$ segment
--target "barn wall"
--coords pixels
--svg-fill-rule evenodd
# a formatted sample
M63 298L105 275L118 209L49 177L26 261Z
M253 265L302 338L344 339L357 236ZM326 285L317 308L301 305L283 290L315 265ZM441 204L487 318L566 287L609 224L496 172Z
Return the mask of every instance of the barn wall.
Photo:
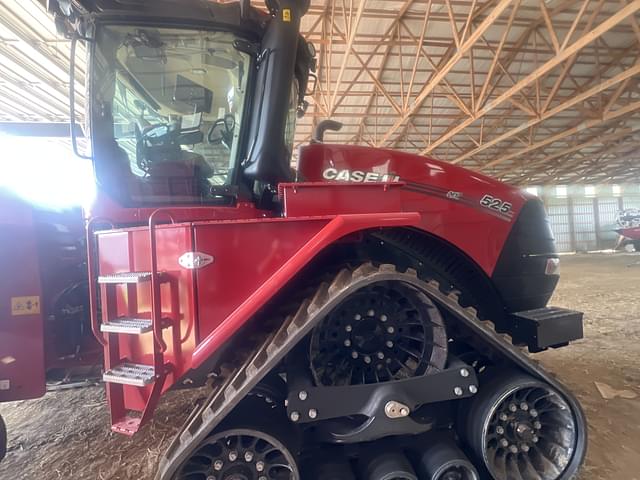
M556 240L557 247L559 252L587 251L610 249L615 246L618 236L614 229L618 211L630 208L640 208L640 185L620 186L620 192L614 191L611 185L596 187L595 194L585 195L585 186L576 186L567 188L567 195L558 196L556 187L547 187L539 189L538 194L545 204Z

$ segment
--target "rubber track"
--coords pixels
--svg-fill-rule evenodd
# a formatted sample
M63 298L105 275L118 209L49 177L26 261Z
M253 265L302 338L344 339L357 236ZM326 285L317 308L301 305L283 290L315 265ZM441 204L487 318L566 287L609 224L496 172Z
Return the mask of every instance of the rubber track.
M512 345L510 336L496 333L494 324L487 320L480 320L474 308L460 306L458 292L443 293L437 281L420 279L413 268L400 273L394 265L386 264L375 266L369 262L353 270L342 269L331 282L323 282L312 295L302 302L295 314L287 316L278 330L273 332L246 352L243 360L234 359L233 365L223 364L222 370L228 373L203 404L194 410L161 459L155 480L171 480L180 467L198 446L260 381L269 372L286 356L289 351L313 329L323 318L352 293L370 284L387 281L398 281L408 284L421 291L450 313L470 331L472 337L493 352L498 351L503 357L531 375L551 385L565 397L576 413L578 426L584 425L584 417L581 407L572 394L537 362L529 358L520 347Z

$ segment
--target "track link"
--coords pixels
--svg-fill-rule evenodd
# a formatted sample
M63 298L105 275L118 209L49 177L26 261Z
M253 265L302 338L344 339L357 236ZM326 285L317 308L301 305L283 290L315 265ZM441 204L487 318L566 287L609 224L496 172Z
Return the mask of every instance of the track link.
M545 371L539 363L529 358L520 347L512 345L510 336L497 333L491 321L481 320L473 307L461 307L458 292L443 293L437 281L420 278L414 269L398 272L395 265L385 264L375 266L369 262L354 269L343 269L329 282L324 282L300 304L295 314L289 315L280 323L280 327L263 337L261 342L256 342L254 347L248 349L230 364L223 362L220 371L227 372L205 401L194 410L161 459L155 480L171 480L179 468L195 449L225 418L238 404L289 352L303 338L329 313L348 296L360 289L374 283L386 281L398 281L403 282L423 292L442 308L447 311L469 332L475 347L497 353L529 374L551 385L564 395L576 413L578 424L584 424L584 414L575 397L552 375ZM572 462L582 462L583 458L574 458Z

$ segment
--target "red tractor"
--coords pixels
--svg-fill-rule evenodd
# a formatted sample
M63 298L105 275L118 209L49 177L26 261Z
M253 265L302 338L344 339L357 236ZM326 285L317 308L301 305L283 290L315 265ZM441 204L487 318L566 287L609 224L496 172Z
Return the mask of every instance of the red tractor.
M91 152L99 193L87 220L87 255L92 332L104 349L104 375L114 431L131 436L150 419L164 391L210 384L210 396L194 410L158 466L157 480L353 480L427 479L432 480L568 480L574 478L585 456L587 431L583 412L571 392L524 353L562 346L582 336L582 313L546 306L558 280L558 258L541 201L482 175L432 159L388 150L324 143L324 131L339 128L335 122L320 122L311 143L299 149L297 170L290 169L296 117L304 113L308 80L315 67L315 49L299 35L300 20L309 6L304 0L269 0L266 13L244 2L223 4L196 0L56 0L48 3L62 32L87 45L89 60L88 109Z
M616 232L619 236L619 238L615 249L617 249L620 245L631 244L636 251L640 251L640 210L632 208L619 212L617 219Z

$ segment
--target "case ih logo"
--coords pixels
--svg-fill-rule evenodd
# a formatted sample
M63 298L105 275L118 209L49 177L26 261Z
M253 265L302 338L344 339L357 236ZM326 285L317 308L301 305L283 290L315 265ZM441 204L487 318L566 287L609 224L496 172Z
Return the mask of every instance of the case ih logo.
M384 174L373 172L368 172L356 170L350 170L346 169L340 170L333 168L327 168L323 173L323 177L328 180L332 180L354 182L360 183L365 182L396 182L400 181L400 177L392 174Z

